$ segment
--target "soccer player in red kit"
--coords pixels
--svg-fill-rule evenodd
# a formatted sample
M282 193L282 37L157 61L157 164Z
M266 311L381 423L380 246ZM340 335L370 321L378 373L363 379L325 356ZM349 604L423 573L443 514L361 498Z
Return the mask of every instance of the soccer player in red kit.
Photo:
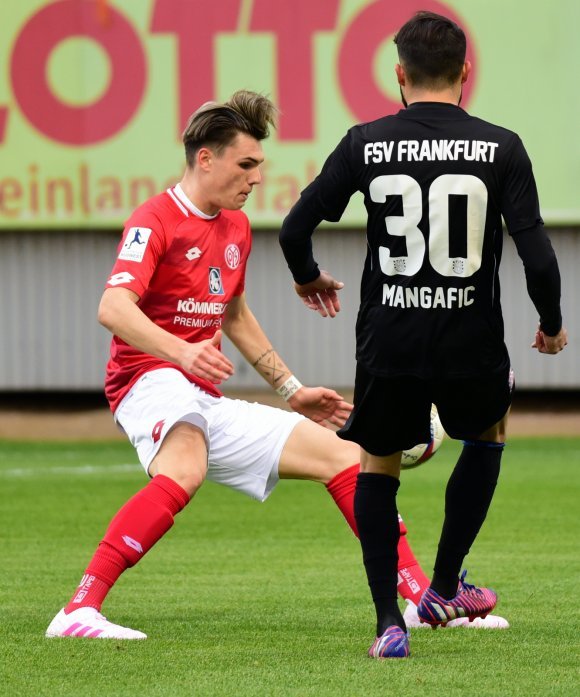
M252 92L239 91L226 104L207 103L193 114L183 135L187 164L182 182L139 207L127 222L116 261L99 306L99 321L113 333L105 390L116 421L130 439L151 481L115 514L69 603L55 616L45 635L49 637L144 639L146 634L111 623L99 613L105 597L122 573L137 562L172 527L176 515L187 505L206 478L265 501L280 478L307 479L324 483L356 535L353 504L358 464L358 446L339 439L326 425L342 426L352 409L333 389L303 387L277 355L247 304L244 293L246 265L251 248L251 229L242 208L254 186L260 182L260 166L264 159L261 144L275 118L275 108L267 98ZM293 412L223 397L217 386L233 374L233 364L220 350L222 330L260 374L291 405ZM414 557L403 534L399 548L402 596L410 601L410 613L429 582ZM505 621L496 617L495 626L505 626Z

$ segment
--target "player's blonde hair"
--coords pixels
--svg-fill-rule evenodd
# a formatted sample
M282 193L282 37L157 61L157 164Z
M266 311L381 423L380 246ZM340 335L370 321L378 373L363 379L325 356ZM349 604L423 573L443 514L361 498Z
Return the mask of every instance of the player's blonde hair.
M194 112L189 119L182 136L188 166L193 167L195 162L195 156L200 147L207 146L219 152L231 143L240 132L248 134L258 140L263 140L269 136L269 126L275 127L278 110L268 98L255 92L246 90L239 90L233 94L229 100L223 103L207 102Z

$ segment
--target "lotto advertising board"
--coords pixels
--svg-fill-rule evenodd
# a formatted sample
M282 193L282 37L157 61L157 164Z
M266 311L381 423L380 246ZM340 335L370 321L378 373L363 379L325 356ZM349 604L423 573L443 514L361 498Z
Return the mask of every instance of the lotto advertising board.
M553 224L580 224L580 137L580 93L575 88L580 51L576 35L580 11L577 0L510 2L501 0L120 0L25 0L2 3L0 29L0 228L118 228L137 204L180 179L184 163L180 135L189 114L207 100L225 100L235 89L246 88L270 95L282 112L278 131L266 142L262 185L256 188L246 207L255 227L276 227L350 125L399 110L400 102L393 67L397 60L392 38L397 28L418 9L431 9L456 19L467 32L473 71L461 104L470 112L519 132L532 158L546 222ZM364 224L364 211L358 202L350 205L341 223L352 227Z

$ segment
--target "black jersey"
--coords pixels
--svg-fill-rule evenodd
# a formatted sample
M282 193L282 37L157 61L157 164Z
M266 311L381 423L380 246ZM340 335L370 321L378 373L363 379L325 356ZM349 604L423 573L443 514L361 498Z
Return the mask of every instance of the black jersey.
M325 163L320 175L305 189L297 206L310 212L315 220L339 221L353 193L362 192L368 216L367 233L368 248L361 284L361 303L357 321L357 359L371 373L385 376L407 374L428 378L436 375L466 376L504 369L509 360L504 341L498 274L503 242L502 216L511 235L542 226L536 187L531 164L520 138L515 133L473 117L457 106L445 103L416 103L398 113L351 128ZM307 260L302 256L303 267L290 265L297 280L304 283L318 276L312 257ZM292 255L292 222L285 221L280 239L288 260Z

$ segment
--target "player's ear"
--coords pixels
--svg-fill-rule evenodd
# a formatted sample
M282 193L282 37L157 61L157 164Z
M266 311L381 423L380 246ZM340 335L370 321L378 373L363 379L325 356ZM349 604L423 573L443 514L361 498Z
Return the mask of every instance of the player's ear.
M212 151L206 147L201 147L196 154L196 158L197 164L203 171L207 171L211 168L211 164L213 155Z
M470 61L466 61L463 66L462 71L461 78L461 82L462 84L466 82L471 72L472 66Z
M398 83L401 86L405 86L406 82L406 77L404 69L401 64L397 63L395 66L395 72L397 77Z

